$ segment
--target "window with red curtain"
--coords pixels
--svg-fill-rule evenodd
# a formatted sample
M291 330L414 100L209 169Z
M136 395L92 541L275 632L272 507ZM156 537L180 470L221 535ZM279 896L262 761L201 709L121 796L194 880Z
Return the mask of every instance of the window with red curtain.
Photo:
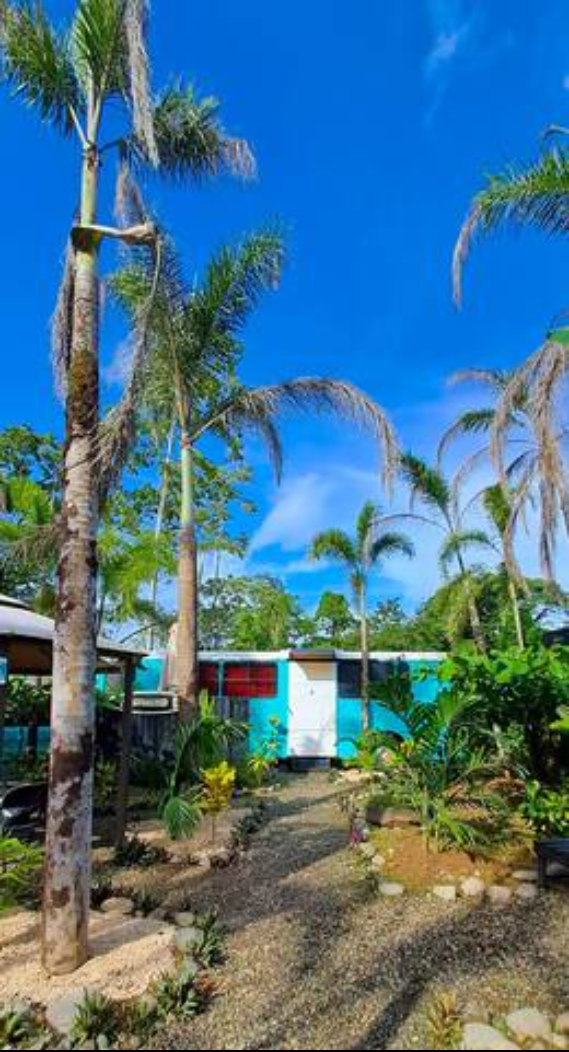
M260 663L244 662L242 663L229 663L224 666L223 689L223 694L228 697L235 698L271 698L277 695L277 669L274 663Z
M200 662L199 669L199 689L207 691L210 696L215 697L219 694L219 665L213 662Z

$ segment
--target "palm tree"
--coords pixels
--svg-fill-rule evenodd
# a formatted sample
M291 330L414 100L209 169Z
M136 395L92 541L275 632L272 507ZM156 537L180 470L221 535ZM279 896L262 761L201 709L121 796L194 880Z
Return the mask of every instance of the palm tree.
M414 555L414 546L404 534L386 530L386 522L377 506L369 500L364 505L357 519L355 532L353 536L340 529L332 529L321 532L313 539L310 550L311 557L316 560L330 559L343 565L348 571L359 615L362 662L362 696L364 733L370 726L368 614L368 595L371 572L383 561L393 555L402 555L412 559Z
M486 648L482 625L474 590L471 571L467 567L465 556L467 550L488 547L488 538L482 530L465 529L456 494L440 469L431 466L409 452L401 457L401 475L411 490L411 512L393 518L412 519L433 526L443 534L439 557L442 573L447 576L452 565L456 564L467 598L472 633L478 649L483 652ZM420 502L429 514L416 514L414 510L416 502Z
M454 252L453 265L453 278L455 299L459 305L462 298L462 283L464 266L476 235L492 233L501 226L535 226L551 234L565 234L569 232L569 153L564 149L556 148L546 152L536 163L528 168L510 165L503 173L488 176L484 187L474 198L462 227Z
M96 578L99 474L99 295L98 262L100 246L104 239L146 249L159 265L159 238L155 225L145 216L134 174L150 168L178 180L211 176L222 168L247 165L250 156L244 145L229 139L218 125L215 102L198 100L190 88L171 86L156 98L152 95L146 46L147 0L77 0L71 27L61 32L53 27L39 0L33 5L3 1L0 7L0 72L15 94L61 134L78 139L82 154L77 220L72 230L54 322L53 340L56 371L65 396L66 428L53 685L51 766L44 893L43 960L49 972L59 974L76 970L88 956L94 705ZM118 227L97 223L101 164L113 151L120 159L117 197ZM122 453L131 435L129 404L124 404L116 446ZM124 134L105 138L106 118L110 109L114 129L122 119ZM145 309L138 320L138 359L144 354Z
M458 489L476 466L487 460L493 461L512 511L508 529L503 535L506 563L511 577L519 583L521 578L513 550L513 537L518 523L529 503L536 503L540 514L539 543L543 576L552 581L555 575L555 546L562 518L569 529L569 494L563 450L569 431L559 416L562 388L568 373L569 330L555 330L556 347L544 348L519 370L510 373L486 369L472 369L461 371L451 378L451 383L474 382L488 388L494 400L493 404L464 411L445 433L439 446L439 463L456 438L480 435L484 438L481 446L467 457L456 476L455 485Z
M387 476L392 471L398 451L394 433L382 409L370 398L348 382L308 377L251 389L242 386L235 375L242 348L239 336L262 293L278 284L283 256L282 239L272 231L251 234L236 248L224 247L211 261L203 282L195 289L185 287L179 262L171 244L165 254L165 264L153 298L153 306L149 319L153 351L144 380L138 385L143 397L169 421L174 409L177 419L181 483L178 583L177 682L181 719L187 722L195 711L198 697L198 542L196 524L194 482L197 443L207 434L216 434L231 445L247 432L261 438L267 447L278 479L281 475L283 454L277 427L278 418L287 411L333 411L370 429L384 453ZM135 317L153 279L148 270L137 265L120 272L112 282L115 295L131 317Z

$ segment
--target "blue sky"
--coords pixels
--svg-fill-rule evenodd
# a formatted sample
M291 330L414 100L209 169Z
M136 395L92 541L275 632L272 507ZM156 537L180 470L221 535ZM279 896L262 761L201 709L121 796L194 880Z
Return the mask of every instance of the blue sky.
M450 294L450 260L457 229L483 172L536 155L539 134L548 123L568 121L569 92L568 15L566 0L316 0L269 4L256 0L209 0L208 4L163 0L154 3L153 42L157 86L172 70L193 80L200 92L219 96L226 129L250 139L259 161L259 179L247 187L226 180L204 188L150 188L152 201L180 242L191 274L217 245L276 218L288 234L289 260L280 291L266 301L248 330L243 379L256 384L311 373L347 378L364 387L389 410L407 446L429 455L443 426L478 393L446 388L447 376L468 365L510 366L534 349L552 317L566 305L564 246L533 233L499 237L477 247L468 268L464 309L457 313ZM75 148L38 124L36 117L2 96L0 106L4 162L0 170L3 209L3 369L0 390L0 426L27 420L36 428L62 431L61 409L51 390L48 326L58 277L57 268L77 196L78 158ZM260 450L251 449L258 513L246 524L252 538L246 569L275 571L311 605L324 587L338 587L341 579L333 568L315 569L304 558L310 534L327 525L349 526L366 496L382 501L375 452L366 438L328 419L285 423L287 454L285 481L277 491ZM435 537L417 537L421 557L412 565L391 564L376 585L376 595L399 595L412 606L436 584ZM104 336L104 367L114 360L119 334L111 323ZM73 10L72 0L47 0L54 17L62 20ZM527 570L535 570L533 537L521 539Z

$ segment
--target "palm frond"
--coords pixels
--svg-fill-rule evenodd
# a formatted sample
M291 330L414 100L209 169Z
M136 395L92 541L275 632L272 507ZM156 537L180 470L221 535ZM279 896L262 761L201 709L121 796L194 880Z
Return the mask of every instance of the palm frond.
M454 251L453 268L453 282L456 302L460 303L462 296L462 281L464 266L476 235L488 233L503 225L533 225L552 234L569 232L569 153L561 149L557 149L540 157L536 164L528 168L510 166L504 173L490 176L484 189L477 194L462 229Z
M473 548L493 549L493 544L487 533L482 530L463 530L450 532L440 548L439 559L442 572L447 575L451 564L467 550Z
M125 21L125 0L78 0L70 37L70 50L76 78L81 87L83 97L101 105L106 98L116 95L126 98L129 87L129 68Z
M38 109L42 119L53 124L66 135L71 133L74 128L72 110L80 108L80 102L77 84L71 60L67 38L53 28L41 4L37 2L32 5L3 3L0 9L0 76L27 105Z
M245 141L228 136L219 122L219 102L213 98L198 99L192 86L173 85L164 92L155 105L153 119L155 140L162 172L178 181L190 178L197 180L217 175L224 171L248 179L255 175L255 161L250 148ZM149 158L144 143L137 139L133 145L140 159L147 162Z
M142 193L133 173L127 155L120 160L115 186L114 214L120 226L125 228L146 222L149 218L149 213L143 198Z
M376 504L372 501L368 499L363 505L358 515L356 523L356 538L358 554L360 560L367 556L373 539L376 525L379 519L380 513Z
M447 516L451 506L451 489L442 473L411 453L406 453L401 457L400 466L400 472L403 479L411 489L411 502L412 508L417 500Z
M351 538L344 531L337 529L332 529L319 533L313 540L309 552L311 558L315 560L330 559L340 562L352 568L357 567L358 563L357 553Z
M450 447L458 438L489 432L494 420L494 411L491 407L481 409L464 411L457 419L444 433L439 444L437 454L437 460L440 465Z
M67 383L67 378L72 346L75 279L75 250L69 240L66 250L64 261L63 271L54 312L51 322L51 343L52 365L56 392L60 397L64 397Z
M154 110L151 93L149 63L146 45L146 28L148 16L148 0L127 0L124 17L124 21L127 43L130 86L130 94L132 105L134 130L138 141L142 146L149 161L154 168L158 167L160 159L154 128Z
M371 565L375 564L382 559L394 555L402 555L410 559L415 557L415 547L411 540L404 534L396 532L388 531L373 540L369 550L369 561Z

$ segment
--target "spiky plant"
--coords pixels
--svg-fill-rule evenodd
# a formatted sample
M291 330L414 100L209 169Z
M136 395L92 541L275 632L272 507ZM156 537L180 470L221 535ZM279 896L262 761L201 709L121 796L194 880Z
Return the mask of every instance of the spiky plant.
M51 767L43 932L43 960L49 973L72 972L87 959L90 871L94 711L96 578L96 540L99 511L99 292L98 261L101 242L109 240L150 253L157 268L160 254L159 234L144 208L135 177L149 168L175 180L205 178L224 168L249 168L250 156L245 146L227 137L220 126L213 100L199 100L192 89L174 85L157 96L152 93L146 44L148 0L76 0L71 24L62 32L53 26L40 0L32 4L3 1L0 7L0 75L8 89L65 137L78 140L82 156L76 222L72 228L54 321L53 342L56 373L65 398L66 433L61 516L58 609L54 646ZM118 227L98 222L98 203L103 160L116 153L121 164L117 186ZM123 428L117 439L115 464L120 464L132 433L131 382L122 413ZM138 315L134 366L138 366L146 351L147 302ZM118 137L107 132L109 110L114 128L123 125Z
M316 560L329 559L342 565L349 573L360 622L362 682L361 687L363 710L363 729L365 733L370 727L368 612L368 596L371 574L385 560L394 555L401 555L411 559L414 555L414 548L410 540L403 534L388 530L379 508L373 502L367 501L357 517L355 532L353 536L340 529L331 529L321 532L313 539L310 549L310 557Z
M165 420L176 419L181 477L178 588L177 662L176 675L181 716L187 722L196 708L198 692L198 603L197 540L194 485L197 444L206 434L217 434L232 448L247 434L260 439L268 450L278 479L281 475L283 455L278 429L279 418L287 412L300 411L315 413L331 411L368 429L382 450L388 476L397 458L395 434L383 410L369 397L348 382L309 377L251 389L242 387L236 373L243 350L241 332L263 294L279 282L283 253L282 239L272 230L252 234L236 247L224 247L210 262L203 281L194 289L187 288L173 244L166 247L162 272L154 292L149 321L153 352L149 367L138 376L139 405L159 406ZM117 273L111 285L115 295L133 320L147 298L154 279L146 267L134 266ZM108 446L112 451L115 420L109 430Z
M456 565L468 602L469 616L473 637L479 650L484 651L486 647L471 571L467 564L466 557L467 551L487 548L490 543L485 531L465 528L458 500L458 494L440 468L434 467L410 452L401 457L401 476L410 488L410 512L396 517L414 520L434 527L443 535L439 555L441 570L448 577L452 564ZM414 510L418 503L425 510L419 514Z

